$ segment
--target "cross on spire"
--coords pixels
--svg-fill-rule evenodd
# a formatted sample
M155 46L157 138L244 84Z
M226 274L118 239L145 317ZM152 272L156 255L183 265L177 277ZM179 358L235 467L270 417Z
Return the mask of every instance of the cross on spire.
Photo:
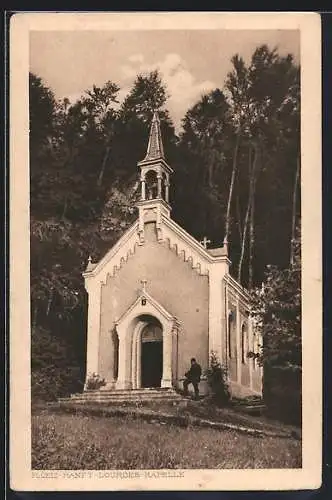
M211 240L207 239L207 238L205 235L202 241L200 241L200 243L206 250L207 248L207 244L211 243Z

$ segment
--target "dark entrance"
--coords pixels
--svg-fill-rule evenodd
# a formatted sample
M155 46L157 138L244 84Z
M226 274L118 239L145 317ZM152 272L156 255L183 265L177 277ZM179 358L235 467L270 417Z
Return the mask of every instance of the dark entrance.
M141 359L141 386L145 388L161 387L163 359L163 354L162 331L161 326L157 324L149 324L143 329L142 334Z

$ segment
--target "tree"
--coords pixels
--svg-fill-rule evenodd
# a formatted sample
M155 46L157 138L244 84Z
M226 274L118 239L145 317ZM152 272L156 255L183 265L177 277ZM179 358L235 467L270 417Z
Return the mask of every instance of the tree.
M234 67L233 71L228 74L225 86L228 93L231 105L233 119L236 139L234 144L232 168L231 181L230 181L226 214L225 219L225 241L229 240L231 220L231 204L232 202L236 176L238 167L238 156L242 133L247 130L248 124L250 121L250 109L248 95L248 86L249 84L247 76L248 72L243 59L237 54L230 59Z
M32 327L32 373L33 391L36 396L43 394L47 397L59 391L70 390L68 383L69 377L75 383L84 376L82 370L85 351L84 340L85 322L84 311L86 299L81 274L86 264L87 257L96 242L93 225L90 220L85 220L84 227L78 225L74 218L67 215L74 215L73 206L79 210L83 181L73 169L74 159L81 144L84 118L78 106L70 107L68 101L57 103L50 89L45 86L40 78L30 74L30 195L30 236L31 258L30 263ZM47 364L55 355L56 345L61 346L61 356L63 360L61 365ZM43 355L46 361L42 367L37 361L45 346L48 346Z
M42 79L33 73L29 73L29 99L30 113L29 122L30 150L31 154L36 154L39 147L46 146L54 131L54 122L56 103L53 92L43 83Z
M96 87L95 84L91 90L86 91L87 96L83 100L83 104L87 111L87 115L92 122L92 126L99 132L103 139L105 144L105 150L103 155L97 182L99 188L102 184L105 172L107 161L110 153L112 140L114 133L115 124L117 119L117 113L114 108L114 104L118 103L117 94L120 89L115 83L108 81L102 88Z
M267 270L263 287L252 292L252 314L254 318L256 327L262 339L262 343L258 353L250 353L251 357L255 357L264 368L264 397L268 406L272 412L278 415L284 413L283 417L288 419L294 417L294 421L299 421L301 409L301 368L302 364L301 345L301 272L300 243L300 230L298 226L296 239L294 243L294 262L288 268L280 269L271 265Z
M174 181L174 217L188 230L198 238L208 235L210 239L221 244L221 231L220 226L224 225L223 214L226 207L225 184L229 176L229 167L231 162L232 140L232 129L230 125L229 107L224 94L220 89L216 89L201 97L193 107L188 110L182 122L183 128L178 145Z
M168 97L167 89L158 70L154 70L146 75L140 74L136 77L135 81L131 90L124 100L124 101L121 107L121 113L124 118L128 120L131 119L139 120L146 123L150 123L154 111L158 110L160 113L160 117L161 121L169 120L169 116L167 111L163 110Z
M289 197L293 191L294 179L299 148L299 68L294 64L292 56L280 57L276 49L270 50L265 44L255 49L248 67L239 55L232 58L233 69L227 76L226 87L235 132L233 162L226 215L225 230L227 240L235 224L238 229L239 241L236 233L232 232L233 261L237 263L237 278L250 288L260 280L261 271L257 273L257 263L260 253L271 256L270 261L283 266L290 259L286 252L280 252L273 255L271 250L281 246L272 243L272 238L291 240L290 236L292 213ZM296 213L300 210L296 199ZM271 232L272 225L276 229ZM281 245L284 250L287 245ZM233 198L236 204L234 208Z

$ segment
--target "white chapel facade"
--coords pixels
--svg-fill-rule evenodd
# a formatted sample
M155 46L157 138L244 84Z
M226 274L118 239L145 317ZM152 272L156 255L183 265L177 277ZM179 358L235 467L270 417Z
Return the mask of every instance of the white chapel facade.
M146 157L137 164L140 171L141 198L138 204L138 218L98 263L89 262L87 268L83 274L88 297L87 359L86 376L96 373L107 381L107 389L180 388L193 356L205 370L208 366L211 352L215 353L228 372L231 392L235 396L262 395L262 370L255 361L247 356L249 351L257 351L259 340L252 326L248 292L230 275L227 242L217 248L207 248L206 241L199 242L171 219L170 192L172 168L167 164L164 153L158 114L154 113L151 125ZM207 389L203 376L199 391L204 393Z

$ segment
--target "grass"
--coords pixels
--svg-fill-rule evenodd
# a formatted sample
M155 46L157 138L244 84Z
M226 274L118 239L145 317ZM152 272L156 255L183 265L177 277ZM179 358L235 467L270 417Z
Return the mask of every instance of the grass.
M249 436L232 431L221 431L205 428L180 428L172 425L144 422L138 419L111 417L95 417L90 415L53 413L47 410L39 411L32 416L32 469L52 469L73 470L77 469L94 470L129 469L169 469L212 468L216 469L273 468L301 468L301 442L292 438L260 437Z

